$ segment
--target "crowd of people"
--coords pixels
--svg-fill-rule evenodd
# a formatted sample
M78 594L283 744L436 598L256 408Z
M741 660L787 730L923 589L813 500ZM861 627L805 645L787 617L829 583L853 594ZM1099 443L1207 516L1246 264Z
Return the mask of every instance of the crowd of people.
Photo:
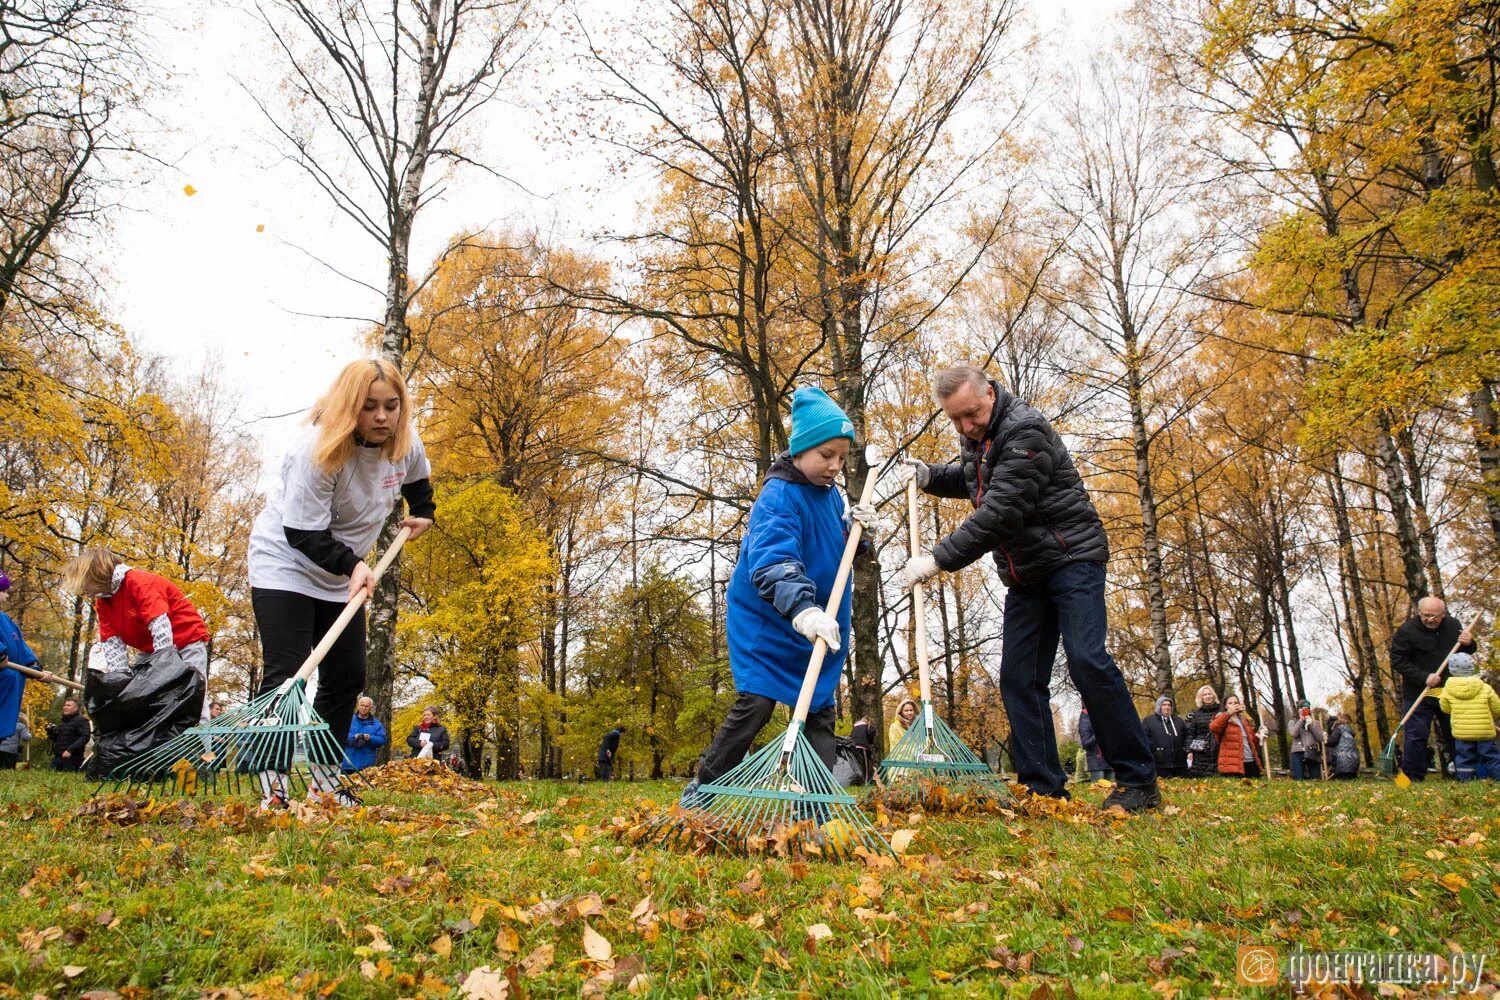
M1236 695L1200 688L1193 711L1182 717L1169 693L1142 719L1106 643L1105 571L1109 541L1068 449L1046 417L974 367L941 369L932 376L932 396L958 435L958 460L932 463L908 457L900 471L926 494L965 501L973 508L954 530L905 562L892 583L904 591L990 556L1006 588L999 680L1018 780L1037 796L1069 797L1051 713L1051 676L1059 644L1084 707L1079 720L1082 771L1116 783L1105 804L1136 812L1160 805L1159 777L1266 774L1265 734ZM804 386L793 393L789 449L771 464L754 505L727 592L726 634L737 697L702 757L682 801L739 765L778 705L796 702L817 642L827 646L802 733L827 767L835 768L843 742L868 774L876 736L862 719L859 741L834 736L834 696L850 641L850 580L838 596L832 590L856 523L867 541L886 526L875 507L851 503L837 484L855 444L855 423L823 390ZM364 559L396 504L406 502L405 528L413 541L432 525L436 510L429 463L412 419L410 395L398 371L384 360L348 364L312 410L308 431L289 452L251 535L248 554L251 600L263 656L258 694L271 692L293 675L348 605L373 594L376 576ZM1460 778L1500 777L1495 737L1500 698L1475 673L1473 635L1435 598L1425 598L1392 639L1390 657L1405 711L1402 770L1413 782L1425 779L1433 728ZM211 637L203 618L177 585L92 546L64 568L65 588L93 601L100 632L89 672L109 676L168 664L196 689L192 712L217 713L204 699ZM322 658L314 707L345 751L344 772L372 766L392 741L365 695L365 630L361 606ZM1353 778L1359 771L1359 746L1347 715L1319 718L1303 700L1288 726L1293 779ZM49 732L58 769L78 770L92 734L78 700L69 698ZM0 668L0 767L14 762L24 739L18 715L24 677ZM446 760L452 741L430 706L405 740L412 756ZM13 621L0 610L0 662L33 668L38 661ZM602 781L613 777L624 731L617 725L600 741L595 774ZM887 750L899 743L919 710L909 698L900 703L885 735ZM338 766L313 764L312 785L316 791L344 795ZM276 761L262 769L263 807L285 804ZM0 572L0 609L11 582Z

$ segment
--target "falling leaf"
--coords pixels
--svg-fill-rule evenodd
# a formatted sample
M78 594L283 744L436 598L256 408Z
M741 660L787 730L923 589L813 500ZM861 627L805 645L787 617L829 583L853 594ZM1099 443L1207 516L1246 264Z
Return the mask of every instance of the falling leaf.
M451 955L452 947L452 941L450 936L445 933L436 938L430 945L431 950L440 957L446 959Z
M608 940L592 928L586 921L583 926L583 945L585 953L592 959L602 962L611 958L613 953L612 947Z
M65 965L61 968L63 973L67 978L75 978L87 970L85 966Z
M894 832L889 839L890 846L898 855L906 853L912 841L916 835L917 831L909 829L902 829Z
M265 226L262 224L258 224L255 229L255 233L263 233L265 230Z
M506 1000L510 993L510 985L502 970L495 970L487 966L481 966L470 972L459 988L462 996L474 1000Z
M534 977L552 966L554 958L554 948L552 944L548 943L540 946L521 960L520 967L527 977Z
M191 197L197 193L197 189L190 184L186 184L183 189L184 196Z

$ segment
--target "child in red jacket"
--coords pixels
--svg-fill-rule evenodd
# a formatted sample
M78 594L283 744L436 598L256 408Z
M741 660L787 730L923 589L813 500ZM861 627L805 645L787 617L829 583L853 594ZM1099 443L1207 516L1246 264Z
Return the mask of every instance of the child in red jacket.
M203 618L177 585L161 576L126 565L107 548L87 547L63 569L63 586L74 594L94 598L104 670L111 671L129 668L128 646L142 653L138 663L159 650L174 646L184 661L206 681L210 636Z

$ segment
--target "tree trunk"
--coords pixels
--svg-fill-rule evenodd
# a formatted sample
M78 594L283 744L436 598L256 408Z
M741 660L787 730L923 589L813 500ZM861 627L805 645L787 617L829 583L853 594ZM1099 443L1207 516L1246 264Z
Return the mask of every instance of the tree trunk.
M1406 588L1412 612L1420 598L1428 596L1428 586L1419 535L1411 513L1404 476L1389 414L1382 410L1378 417L1377 458L1399 548Z
M1417 458L1414 440L1409 427L1402 427L1395 437L1410 492L1413 514L1423 551L1426 574L1432 595L1446 600L1438 558L1438 545L1435 528L1432 523L1428 512L1422 473Z
M1468 395L1481 482L1481 489L1492 535L1500 545L1500 418L1497 414L1493 381L1481 381L1478 387Z
M1346 613L1352 614L1351 637L1363 675L1373 686L1377 727L1382 742L1389 737L1389 725L1385 714L1379 662L1374 647L1365 595L1365 588L1354 543L1340 456L1334 454L1327 476L1335 519L1336 533L1341 556L1340 569L1346 592Z
M1134 335L1127 335L1125 342L1126 373L1136 477L1145 560L1146 580L1152 638L1153 680L1157 694L1173 692L1173 672L1168 635L1163 563L1160 546L1157 507L1153 489L1150 462L1150 442L1145 421L1138 353Z

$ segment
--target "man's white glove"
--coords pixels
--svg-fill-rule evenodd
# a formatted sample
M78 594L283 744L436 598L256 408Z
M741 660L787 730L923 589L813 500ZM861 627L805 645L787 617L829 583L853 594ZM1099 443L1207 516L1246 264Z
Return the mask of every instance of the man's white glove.
M873 504L857 504L849 507L850 519L860 524L868 537L890 531L890 525L885 519L881 517Z
M934 557L930 554L920 554L910 559L898 572L896 576L896 584L902 590L908 590L917 584L927 580L934 576L940 571Z
M919 490L924 489L928 486L931 476L930 469L927 463L917 459L908 457L901 460L909 479L914 479Z
M837 620L820 608L810 607L797 614L792 621L794 629L815 644L817 639L822 638L826 643L830 651L837 652L840 648L840 628Z

